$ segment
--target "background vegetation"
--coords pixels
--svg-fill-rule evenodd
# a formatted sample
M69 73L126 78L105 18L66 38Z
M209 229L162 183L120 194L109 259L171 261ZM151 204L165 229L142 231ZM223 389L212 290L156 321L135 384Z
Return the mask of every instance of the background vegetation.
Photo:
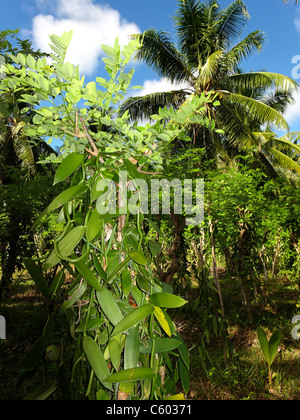
M284 117L286 106L291 103L298 84L285 76L267 72L242 73L239 62L263 46L262 32L256 31L240 41L240 36L249 18L246 5L237 0L223 11L216 1L179 0L176 18L176 40L162 31L152 29L135 36L123 50L117 40L113 48L104 46L107 77L86 84L76 67L64 61L72 33L50 37L53 52L50 66L43 52L33 51L30 42L17 39L17 31L0 32L0 53L6 57L6 78L1 80L0 133L0 251L1 257L0 312L7 319L8 339L0 342L1 399L162 399L171 398L210 399L299 399L299 342L292 338L292 318L298 313L300 261L299 133L290 133ZM119 170L127 170L128 180L175 179L205 179L205 220L200 226L186 226L186 214L152 215L99 215L95 204L106 189L96 189L100 179L117 181L116 204L125 207L123 186L118 178ZM186 82L186 89L124 100L133 73L127 66L133 56L172 81ZM59 152L52 150L48 143L51 138L60 138L65 143ZM128 198L139 204L139 195L131 191ZM279 128L287 131L281 138L277 134Z

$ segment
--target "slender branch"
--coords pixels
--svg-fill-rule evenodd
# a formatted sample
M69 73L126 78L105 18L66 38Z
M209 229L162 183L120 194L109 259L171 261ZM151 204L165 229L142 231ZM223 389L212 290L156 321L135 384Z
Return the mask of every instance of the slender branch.
M85 133L86 137L87 138L92 149L94 157L99 155L99 150L98 150L94 141L90 135L88 130L82 117L79 117Z

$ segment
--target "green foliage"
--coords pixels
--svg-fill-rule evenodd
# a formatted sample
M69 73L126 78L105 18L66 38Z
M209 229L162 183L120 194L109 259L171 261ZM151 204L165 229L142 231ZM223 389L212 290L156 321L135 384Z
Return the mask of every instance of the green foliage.
M179 378L187 394L189 385L189 360L187 348L167 313L167 308L181 308L187 301L166 291L163 284L152 269L151 257L159 251L152 245L150 254L142 226L147 217L138 211L136 215L129 214L126 201L114 214L97 214L97 204L103 205L108 196L98 184L101 178L118 182L120 171L127 170L128 181L144 177L138 170L141 164L145 171L161 168L164 151L168 150L175 137L186 140L185 129L191 121L213 127L214 123L202 115L203 107L214 100L214 94L194 96L179 110L167 109L154 116L156 123L142 127L128 125L128 113L116 119L114 109L124 97L131 81L132 71L125 73L126 67L135 51L140 45L138 41L132 41L122 50L117 39L113 48L103 47L108 56L104 60L109 79L99 78L94 82L86 84L78 69L65 61L66 52L73 33L66 33L61 37L51 35L52 64L48 66L45 60L21 55L9 57L18 65L13 70L8 64L6 69L15 88L24 89L34 87L35 93L23 95L21 100L35 106L34 118L22 129L32 139L39 137L57 137L64 141L61 156L46 160L60 163L55 175L54 185L69 179L69 184L46 208L36 223L48 213L59 212L58 220L64 223L63 231L54 241L52 252L45 257L42 269L27 259L26 266L44 296L57 305L57 314L50 312L43 335L34 345L24 363L21 383L39 366L47 348L54 344L63 349L56 384L57 398L113 399L121 392L126 392L127 398L160 399L174 393ZM51 285L46 286L42 270L47 271L56 267ZM62 390L59 374L63 371L69 371L69 379ZM1 89L2 93L10 91L10 83L4 80ZM122 195L117 183L115 200L120 204ZM49 101L49 106L38 107L43 100ZM96 132L92 131L91 123L97 126ZM130 200L135 192L128 192ZM67 275L69 282L63 286ZM169 378L165 384L164 375Z
M203 115L213 116L214 123L219 130L212 130L208 127L190 126L189 133L195 147L203 147L207 160L214 159L214 165L218 159L225 160L235 157L243 146L256 148L260 165L264 165L284 168L288 177L295 172L299 174L300 169L298 163L297 144L291 142L289 133L285 136L286 146L284 151L281 142L273 131L283 130L288 132L289 128L284 116L287 106L292 103L298 84L289 77L272 72L254 71L246 73L241 70L242 61L260 50L264 44L265 37L263 31L257 30L242 38L240 37L250 18L246 3L240 0L233 0L224 10L218 1L180 0L174 18L177 43L170 34L162 30L149 29L142 34L133 35L134 39L144 40L135 57L159 75L173 82L178 82L184 87L166 92L160 92L127 99L122 106L122 111L129 111L133 120L145 118L158 113L158 109L172 107L178 109L194 94L207 94L211 91L216 92L215 101L203 109Z
M47 175L37 175L29 181L17 167L13 170L7 168L6 176L9 176L10 184L0 184L0 262L2 270L2 275L0 289L2 295L9 286L11 278L17 268L21 270L22 264L22 258L32 256L36 257L43 253L52 239L60 230L61 226L56 223L53 226L52 216L46 216L38 225L34 232L31 230L33 222L44 207L45 203L51 199L51 193L55 194L58 190L51 191L52 177Z
M264 331L260 326L257 331L258 333L258 337L261 349L268 365L269 371L269 384L271 387L272 383L272 379L271 366L277 354L278 349L282 335L283 334L279 331L275 331L271 337L269 341L268 340L266 335Z

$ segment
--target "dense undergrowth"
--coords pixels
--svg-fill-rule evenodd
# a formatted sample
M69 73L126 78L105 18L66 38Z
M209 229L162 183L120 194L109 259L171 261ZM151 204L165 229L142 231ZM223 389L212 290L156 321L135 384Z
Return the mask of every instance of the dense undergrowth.
M240 305L239 291L233 282L224 277L221 281L224 292L224 299L228 322L228 330L233 349L233 356L225 365L222 342L219 337L212 337L207 347L204 358L199 345L203 337L203 330L197 310L191 313L188 306L174 314L176 326L190 349L191 364L190 373L190 390L187 398L193 400L298 400L300 396L300 343L292 338L291 331L293 327L290 320L297 314L298 290L286 277L277 277L270 286L267 295L261 295L251 303L252 323L248 324L247 315L237 309ZM20 389L16 389L21 367L25 356L39 334L47 316L42 296L38 294L34 285L25 272L15 275L10 296L0 307L0 311L7 319L7 341L0 341L0 400L19 400L28 395L28 391L41 384L44 376L38 373ZM269 388L267 378L267 368L262 355L257 336L257 325L262 326L269 334L278 328L284 335L273 368L273 387ZM197 288L195 284L188 294L189 305L193 305L193 300L197 293ZM55 362L44 359L49 374L55 370Z

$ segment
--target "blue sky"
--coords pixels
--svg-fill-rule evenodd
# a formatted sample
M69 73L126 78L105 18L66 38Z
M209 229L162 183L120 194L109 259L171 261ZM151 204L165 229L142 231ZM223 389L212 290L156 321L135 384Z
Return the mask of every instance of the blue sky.
M77 47L70 51L70 60L76 64L80 64L82 72L87 74L90 79L94 78L102 73L100 44L112 44L117 34L125 44L128 35L134 32L141 32L151 27L168 31L174 33L172 16L176 13L177 0L154 0L148 1L128 0L10 0L1 4L0 29L13 29L20 28L22 36L33 40L35 46L43 49L47 48L49 33L55 33L59 35L65 30L75 29L74 42ZM243 36L253 31L259 29L266 33L266 41L262 51L258 54L248 59L242 67L246 70L264 70L280 73L300 80L300 66L296 67L300 60L300 7L292 4L285 5L282 0L245 0L251 17ZM135 65L136 70L133 83L146 87L144 93L170 88L168 81L162 80L143 65ZM296 104L290 108L286 116L292 131L300 129L300 93L296 98ZM231 0L220 0L221 8L230 5Z

